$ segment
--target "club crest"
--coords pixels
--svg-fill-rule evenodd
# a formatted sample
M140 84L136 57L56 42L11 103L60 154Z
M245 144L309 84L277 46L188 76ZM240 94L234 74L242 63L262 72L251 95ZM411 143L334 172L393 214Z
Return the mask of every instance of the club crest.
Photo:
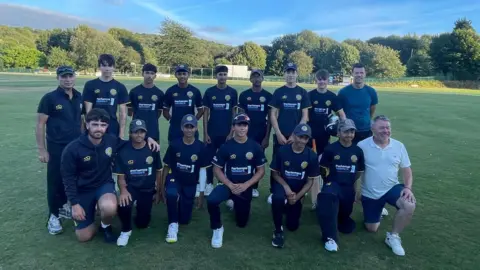
M328 100L324 103L328 106L330 106L331 105L331 101L329 100Z
M253 99L251 97L247 97L247 101L251 101Z
M263 103L266 101L265 97L261 96L259 99L260 102Z
M187 116L187 120L186 118L187 121L191 121L194 119L190 116Z
M236 155L234 154L233 153L230 157L230 159L233 159L231 160L236 159Z
M352 155L351 157L351 161L355 163L356 163L358 159L356 155Z
M308 130L307 126L302 126L301 129L303 131L307 131Z
M213 95L212 100L216 100L216 96L214 96Z
M177 159L178 158L181 157L181 153L179 152L177 153L176 154Z
M177 97L178 95L178 93L173 93L173 97Z
M286 100L287 98L287 96L285 95L281 97L283 98L281 99Z
M246 158L249 160L251 160L253 157L253 153L251 152L247 152L246 154Z
M112 149L113 148L109 147L107 149L106 147L105 154L108 155L110 158L112 154Z
M198 160L198 156L194 154L194 155L191 156L191 161L194 162Z
M229 101L231 99L230 95L226 95L225 98L226 101Z
M115 89L111 89L110 92L111 95L114 96L118 93L117 92Z
M305 161L301 163L301 165L302 169L303 169L307 168L308 164L309 163Z
M153 100L151 101L157 101L158 99L157 95L152 95L151 99Z
M148 156L146 159L146 163L148 164L152 164L153 162L153 157L152 156Z
M317 105L318 103L318 101L314 101L314 104Z
M138 100L142 100L143 98L142 94L141 96L140 94L138 97Z
M189 91L188 90L187 95L190 99L191 98L193 97L193 92Z
M300 95L296 95L296 99L299 101L302 100L302 96Z

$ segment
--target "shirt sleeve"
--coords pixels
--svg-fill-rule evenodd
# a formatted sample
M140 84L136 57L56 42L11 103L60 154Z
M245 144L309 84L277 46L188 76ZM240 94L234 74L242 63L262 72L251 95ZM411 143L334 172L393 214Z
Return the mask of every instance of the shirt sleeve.
M127 104L128 107L134 108L134 109L138 107L137 104L137 99L136 94L133 88L129 93L129 97L130 103Z
M280 109L282 104L281 96L280 96L281 94L279 89L275 90L275 91L269 104L270 107L274 107L275 108Z
M95 93L91 82L87 82L84 87L82 95L83 97L83 101L89 102L91 103L95 103L96 99Z
M340 98L337 96L335 96L332 101L332 106L334 111L337 112L343 109L343 107L341 103Z
M256 167L260 167L264 166L267 162L267 160L265 156L264 152L259 145L256 146L255 161L255 165Z
M173 103L172 98L171 91L172 90L168 89L165 94L163 101L163 108L168 109L172 106L172 101Z
M152 152L154 160L154 165L155 163L156 169L157 171L161 171L163 168L162 159L161 161L160 153L158 152Z
M46 115L50 115L50 100L49 95L44 95L40 101L40 102L37 109L37 113L41 113Z
M202 96L200 92L196 87L195 90L195 106L198 108L200 108L204 106L202 99Z
M371 106L378 104L378 98L376 90L370 87L369 89L369 93L371 97Z
M347 102L344 94L344 90L342 89L338 92L337 99L337 100L342 108L345 108L347 106Z
M171 168L173 167L172 164L173 161L172 154L174 152L172 148L174 147L170 144L167 149L166 153L163 159L163 163Z
M358 148L358 153L357 170L358 172L362 172L365 171L365 161L364 154L363 150L359 147Z
M307 91L304 89L302 89L302 94L301 109L309 108L311 107L311 103L310 98Z
M115 158L115 161L113 173L119 175L125 175L126 173L125 169L123 165L123 161L119 153L118 152Z
M204 94L202 103L204 104L202 105L208 108L211 109L210 95L209 92L211 92L207 89Z
M238 107L244 110L245 111L247 110L247 106L246 101L245 92L242 92L239 97L238 103Z
M213 158L212 163L214 165L218 167L223 168L225 165L226 161L228 157L227 147L229 147L225 144L223 145L222 145Z
M309 178L314 178L320 176L320 167L318 166L318 162L317 155L312 151L310 151L310 161L307 168L307 174Z
M164 102L165 96L164 92L160 90L159 91L159 95L156 106L157 110L162 110Z
M237 90L232 88L232 93L233 91L232 98L232 107L237 107L238 105L238 94Z
M400 167L403 168L407 168L411 166L411 164L408 153L404 145L405 144L401 144L401 154Z
M118 96L118 104L125 104L129 103L129 97L128 92L124 84L119 83Z
M75 156L74 149L70 143L65 149L62 154L61 161L61 173L66 195L71 204L74 205L79 203L77 196L77 177L76 173L77 169Z

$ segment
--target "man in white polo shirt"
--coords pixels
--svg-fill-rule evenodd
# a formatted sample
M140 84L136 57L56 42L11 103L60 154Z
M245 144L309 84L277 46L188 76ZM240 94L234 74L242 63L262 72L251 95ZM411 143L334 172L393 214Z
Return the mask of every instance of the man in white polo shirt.
M394 219L392 231L387 233L385 242L392 250L397 255L404 256L405 252L401 244L401 240L399 235L411 220L415 207L416 201L412 191L413 180L410 160L406 149L403 143L391 138L391 129L390 120L385 116L381 115L374 118L372 125L373 136L366 139L357 144L363 150L365 159L365 171L362 186L362 201L365 225L368 231L372 232L376 232L380 224L380 220L383 207L387 203L397 208ZM403 176L403 184L399 183L398 176L400 169Z

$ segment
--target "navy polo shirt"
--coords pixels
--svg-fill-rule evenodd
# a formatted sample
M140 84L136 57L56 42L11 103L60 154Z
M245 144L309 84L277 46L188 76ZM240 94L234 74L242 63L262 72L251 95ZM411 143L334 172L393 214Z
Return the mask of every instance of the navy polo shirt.
M130 103L127 105L133 109L133 114L132 119L140 119L146 121L147 132L147 136L159 141L160 137L159 126L158 120L163 108L163 103L164 95L163 91L155 86L151 88L146 88L141 84L132 89L129 94Z
M110 117L110 121L109 126L107 132L116 136L120 135L119 134L119 124L117 118L117 109L118 105L125 104L129 102L129 98L127 90L124 84L121 83L114 79L108 82L104 82L97 78L86 82L83 92L83 97L84 101L92 103L92 108L99 108L103 109L107 111Z
M371 127L370 106L378 104L378 97L376 91L372 87L365 85L363 88L359 89L354 88L352 85L348 85L340 90L338 94L341 103L347 118L352 119L355 123L357 131L369 131Z
M353 144L349 147L344 147L338 140L326 147L322 156L320 163L321 168L326 171L326 182L335 182L342 186L353 186L356 180L356 172L363 172L365 168L365 163L363 151L359 146Z
M205 144L201 141L197 139L190 145L185 144L182 138L171 142L168 147L165 155L163 161L170 169L173 175L173 179L183 185L196 185L199 178L199 173L201 168L206 168L211 166L211 154L208 153Z
M233 112L234 109L237 105L238 99L238 95L236 90L228 85L225 89L219 89L216 85L207 89L204 94L203 99L203 105L208 108L210 112L207 127L208 125L208 135L211 137L226 137L230 133L232 124Z
M155 191L156 175L156 171L161 171L163 166L161 160L158 155L150 150L147 142L144 147L140 149L134 148L131 141L124 144L118 151L115 161L115 166L114 173L116 174L125 175L126 185L130 188L143 192L151 192Z
M319 93L316 88L308 93L312 108L309 109L309 125L312 130L312 136L315 138L325 136L329 136L325 129L329 122L329 115L333 112L337 112L343 108L336 94L328 90L324 93Z
M235 139L231 139L221 146L213 159L212 164L223 169L227 178L234 184L244 183L251 179L253 176L257 167L261 167L267 162L263 150L259 144L249 137L246 142L242 143L237 142Z
M238 107L242 108L249 117L250 118L250 122L248 134L249 138L258 138L259 140L264 138L266 134L267 122L268 118L269 108L268 104L270 103L273 96L271 93L263 89L258 92L253 91L251 88L242 92L239 97L239 102Z
M307 92L303 87L297 86L294 88L289 88L284 86L275 90L274 94L269 106L276 108L279 112L277 121L278 121L279 128L282 133L285 137L290 137L295 127L300 123L302 116L302 109L308 108L311 106Z
M177 84L172 86L167 90L165 94L163 103L164 109L172 109L168 136L168 140L170 141L184 137L181 128L181 121L184 116L188 114L195 115L196 111L196 107L198 109L203 107L202 102L202 97L200 91L195 87L189 84L186 88L180 88Z
M48 119L46 125L46 139L48 142L66 145L80 136L81 132L82 97L82 95L75 89L72 90L72 98L70 99L69 95L65 93L64 89L58 87L58 88L44 95L41 100L38 106L37 112L48 115Z

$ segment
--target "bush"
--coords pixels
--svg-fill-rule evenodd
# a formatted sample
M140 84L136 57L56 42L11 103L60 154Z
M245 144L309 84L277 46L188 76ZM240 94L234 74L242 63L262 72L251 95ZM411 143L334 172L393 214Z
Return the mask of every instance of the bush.
M422 88L450 88L473 89L480 89L480 81L451 81L429 80L407 80L405 81L380 81L374 82L376 81L368 82L367 84L378 87L396 87L417 88L415 87Z

